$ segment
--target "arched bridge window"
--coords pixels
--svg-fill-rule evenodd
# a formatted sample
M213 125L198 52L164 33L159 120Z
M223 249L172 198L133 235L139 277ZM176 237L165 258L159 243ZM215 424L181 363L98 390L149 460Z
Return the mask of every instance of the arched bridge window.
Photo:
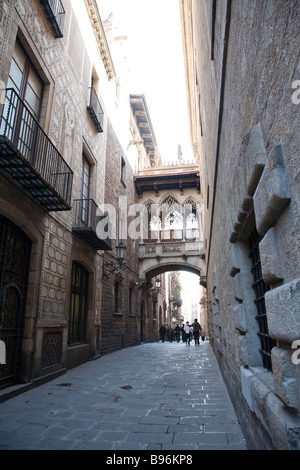
M182 206L174 196L170 195L164 199L160 205L156 204L151 201L146 204L147 218L147 226L144 227L144 242L167 241L195 240L199 238L199 219L197 211L197 203L192 199L187 200Z

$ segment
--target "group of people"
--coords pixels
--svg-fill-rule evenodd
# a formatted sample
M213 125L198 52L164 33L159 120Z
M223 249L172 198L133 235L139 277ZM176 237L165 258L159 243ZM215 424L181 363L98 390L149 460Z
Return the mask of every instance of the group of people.
M190 345L191 339L194 339L196 345L200 345L200 337L204 342L205 338L205 332L196 318L193 323L190 325L188 321L183 325L177 324L174 329L171 325L162 324L159 330L160 339L164 344L165 340L172 342L180 342L182 337L182 342L186 343L186 345Z

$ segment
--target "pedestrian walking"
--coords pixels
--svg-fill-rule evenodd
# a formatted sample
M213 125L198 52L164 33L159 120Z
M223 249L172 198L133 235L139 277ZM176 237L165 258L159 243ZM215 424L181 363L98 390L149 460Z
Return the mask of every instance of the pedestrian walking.
M179 344L180 340L180 328L178 324L177 324L174 331L175 331L175 339Z
M168 332L169 337L169 341L172 342L173 342L174 338L174 330L170 324L170 326Z
M159 330L160 338L164 344L165 338L165 336L167 332L167 330L164 324L162 324Z
M181 332L182 340L184 343L186 340L186 334L184 329L184 325L182 324L180 328Z
M201 338L204 343L205 340L205 331L202 327L201 332Z
M200 338L201 326L197 320L198 319L195 319L193 325L192 323L193 330L194 342L195 340L195 345L200 345L199 338Z
M187 321L184 327L185 335L185 339L186 345L190 345L190 342L192 334L192 330L190 326L189 327L189 322Z

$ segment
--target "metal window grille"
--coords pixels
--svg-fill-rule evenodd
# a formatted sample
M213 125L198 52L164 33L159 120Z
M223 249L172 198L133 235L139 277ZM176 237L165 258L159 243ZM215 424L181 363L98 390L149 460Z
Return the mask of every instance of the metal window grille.
M249 240L250 242L250 251L249 255L251 259L252 263L251 271L253 275L254 282L252 286L255 292L255 301L257 312L256 320L257 320L259 329L258 334L261 343L260 352L262 356L263 367L270 371L272 370L271 355L271 350L277 343L269 336L265 300L265 294L270 288L264 281L262 275L259 245L261 238L256 229L252 233Z

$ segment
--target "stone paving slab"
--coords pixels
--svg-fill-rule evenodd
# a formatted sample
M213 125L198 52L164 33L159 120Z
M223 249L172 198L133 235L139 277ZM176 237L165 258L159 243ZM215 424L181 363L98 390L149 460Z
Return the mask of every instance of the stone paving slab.
M183 343L158 343L144 344L112 353L97 360L84 364L49 382L10 399L0 404L0 450L131 450L173 451L206 450L246 450L246 444L210 343L206 341L199 346L187 346Z

